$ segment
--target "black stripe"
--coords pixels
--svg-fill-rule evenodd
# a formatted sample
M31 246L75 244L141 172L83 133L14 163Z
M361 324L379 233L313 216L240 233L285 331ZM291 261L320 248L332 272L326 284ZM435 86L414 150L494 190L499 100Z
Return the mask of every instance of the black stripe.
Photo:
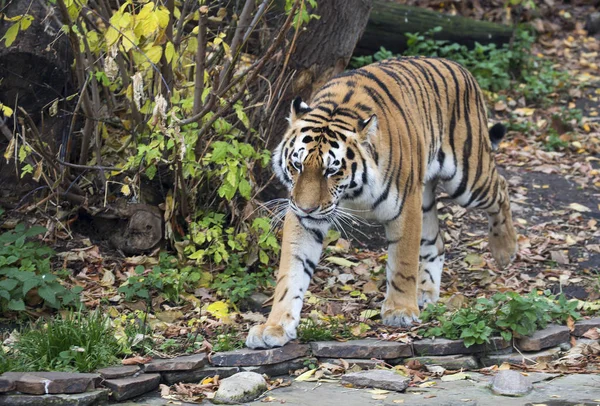
M288 292L288 289L287 286L283 294L279 300L279 302L282 302L285 298Z
M397 286L393 280L391 280L390 283L393 288L397 291L401 293L405 292Z

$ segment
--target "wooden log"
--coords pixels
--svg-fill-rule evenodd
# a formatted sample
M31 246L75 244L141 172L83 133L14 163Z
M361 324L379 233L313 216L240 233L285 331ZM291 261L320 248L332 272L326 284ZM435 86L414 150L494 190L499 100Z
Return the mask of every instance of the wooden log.
M473 46L476 41L482 44L495 43L499 45L510 41L513 31L512 27L496 23L475 20L459 16L450 16L427 9L399 4L395 2L386 0L374 0L373 7L365 32L357 45L354 55L370 55L379 50L381 46L395 53L401 53L407 49L407 42L406 33L423 33L438 26L442 27L442 31L435 34L434 39L445 40L469 46Z

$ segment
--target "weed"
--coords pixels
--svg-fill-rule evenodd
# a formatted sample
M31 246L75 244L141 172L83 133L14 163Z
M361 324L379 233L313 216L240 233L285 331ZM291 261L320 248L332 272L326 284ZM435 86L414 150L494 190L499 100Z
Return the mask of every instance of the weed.
M211 288L216 289L219 295L225 297L234 303L236 303L248 297L259 288L273 285L272 274L272 270L259 268L258 270L251 271L246 267L242 266L238 255L232 255L230 262L223 271L218 273L211 284Z
M35 241L27 241L32 237L45 233L47 229L37 226L26 228L25 224L20 223L13 229L0 234L0 310L25 311L26 296L33 291L42 298L47 305L56 308L61 308L77 304L82 287L75 287L70 290L60 284L56 275L52 272L50 259L56 254L52 249Z
M428 337L441 336L451 339L463 339L466 347L487 342L492 335L501 335L504 339L509 340L515 335L520 336L527 336L533 334L536 330L544 328L551 322L564 322L570 317L577 320L581 316L576 310L578 301L568 301L564 295L553 296L547 291L542 296L535 292L522 296L515 292L497 293L490 298L478 298L472 306L452 311L448 311L444 304L429 305L420 315L423 322L437 322L437 325L420 331L423 336Z
M110 319L99 311L86 314L80 312L70 313L63 318L57 317L45 322L40 321L22 333L14 346L15 352L28 370L39 370L70 371L89 372L105 366L113 365L119 361L117 357L123 349L112 333Z
M350 330L348 325L343 316L332 316L330 317L325 317L322 319L317 321L311 317L306 319L302 319L298 327L298 338L301 342L326 341L338 338L350 339L354 337Z
M554 151L559 150L568 147L569 143L561 139L560 136L556 130L550 127L547 132L547 136L545 142L545 146L547 150Z
M213 349L214 352L231 351L243 348L244 346L244 341L240 340L236 332L234 331L220 331L212 341Z

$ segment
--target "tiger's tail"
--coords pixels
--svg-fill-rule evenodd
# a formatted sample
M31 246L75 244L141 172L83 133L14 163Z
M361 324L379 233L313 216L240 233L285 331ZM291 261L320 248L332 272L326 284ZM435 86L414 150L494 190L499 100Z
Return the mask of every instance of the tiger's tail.
M490 128L489 132L490 142L491 140L493 150L497 149L500 142L502 140L505 135L507 130L505 126L501 123L496 123Z

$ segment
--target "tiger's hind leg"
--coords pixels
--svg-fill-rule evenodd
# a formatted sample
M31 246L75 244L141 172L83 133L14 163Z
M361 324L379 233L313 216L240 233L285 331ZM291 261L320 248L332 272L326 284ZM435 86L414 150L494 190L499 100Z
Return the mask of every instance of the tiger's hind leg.
M437 208L437 202L435 194L436 181L430 181L424 187L422 207L422 215L423 219L422 226L420 248L420 256L418 288L418 303L419 307L424 308L427 304L437 302L440 294L440 287L445 255L443 237L439 229L439 222Z
M513 225L507 181L494 170L496 181L494 187L490 189L496 192L489 196L480 203L479 207L485 210L488 216L489 232L489 246L496 263L500 269L507 267L513 260L517 251L517 235Z

